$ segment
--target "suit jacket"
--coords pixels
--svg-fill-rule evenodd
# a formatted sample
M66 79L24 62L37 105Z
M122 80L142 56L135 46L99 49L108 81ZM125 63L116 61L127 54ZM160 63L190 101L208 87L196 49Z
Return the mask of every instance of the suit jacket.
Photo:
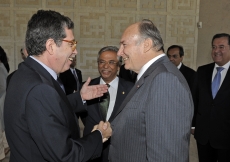
M77 91L77 86L78 86L74 76L71 70L70 69L62 73L60 73L59 77L62 81L65 88L66 95L73 93L75 91ZM81 71L75 68L77 75L80 86L79 84L79 88L81 88L82 82L82 76Z
M186 80L190 88L190 90L192 90L195 79L195 76L196 72L192 69L188 67L183 64L182 65L179 70L180 70L181 74L182 73Z
M123 64L120 68L119 75L119 77L131 82L135 83L136 82L137 74L138 73L132 72L131 74L131 71L124 68L124 66Z
M89 111L85 114L82 114L82 119L85 126L83 134L84 136L90 133L93 128L93 126L103 120L102 113L101 115L99 104L99 98L98 98L91 100L87 101L87 106ZM109 122L113 121L115 115L119 107L133 86L134 84L121 78L119 78L117 93L116 99L113 111L109 119ZM110 139L104 143L103 146L103 152L101 157L94 160L92 161L97 162L108 162L108 155L109 149ZM100 83L100 77L93 79L90 83L90 85L96 85Z
M158 162L172 161L177 162L184 162L189 160L189 149L190 129L193 112L193 103L191 94L186 80L176 67L174 66L165 55L157 60L150 66L136 83L130 92L124 100L118 111L117 111L115 119L111 122L113 131L110 148L109 157L110 162L145 162L149 161L153 162L157 161Z
M10 161L14 162L18 161L22 162L26 161L31 162L60 161L64 162L81 161L86 161L92 157L100 155L102 148L101 135L99 131L96 131L89 135L83 138L80 138L79 124L74 112L84 109L81 98L79 93L75 93L68 96L67 97L59 85L47 71L36 61L29 57L22 64L12 77L8 87L5 101L4 116L6 129L5 130L7 139L11 150Z
M197 109L197 112L195 117L196 121L195 125L195 137L198 142L203 145L207 144L209 142L212 147L218 149L229 149L230 147L230 89L230 70L228 69L227 73L223 82L221 86L214 99L213 100L211 87L212 81L212 75L215 64L216 63L212 63L199 67L197 71L196 88L195 100L196 100L195 104Z

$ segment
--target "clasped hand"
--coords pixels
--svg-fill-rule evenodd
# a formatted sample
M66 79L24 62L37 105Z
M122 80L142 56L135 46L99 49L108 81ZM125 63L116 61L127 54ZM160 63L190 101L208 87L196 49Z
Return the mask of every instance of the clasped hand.
M109 122L107 122L99 121L101 122L97 125L95 125L92 131L92 132L96 130L99 130L100 131L102 135L102 139L103 143L109 139L107 138L110 138L112 134L112 129Z

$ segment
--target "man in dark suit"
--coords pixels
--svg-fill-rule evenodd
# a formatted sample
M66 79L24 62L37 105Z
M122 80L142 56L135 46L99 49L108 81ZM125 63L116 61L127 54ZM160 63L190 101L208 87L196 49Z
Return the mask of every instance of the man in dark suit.
M29 57L20 65L18 69L12 77L8 87L5 101L4 114L7 140L11 149L10 162L17 162L31 161L35 162L60 161L65 162L86 161L94 157L100 156L103 144L102 141L106 140L111 134L111 129L109 123L100 122L97 126L94 127L94 131L86 137L80 138L79 124L74 112L84 109L83 101L102 96L107 90L106 85L100 85L88 86L90 77L86 82L80 92L77 92L67 96L63 91L63 86L59 80L58 74L66 70L70 67L71 61L77 53L76 46L77 43L74 38L73 31L74 24L69 18L64 16L57 12L53 11L48 11L40 10L32 16L28 23L26 34L26 47Z
M197 142L198 152L200 162L230 162L230 72L229 68L230 64L230 35L225 33L213 35L212 42L212 50L211 55L214 62L209 64L198 67L196 80L196 84L195 103L197 110L195 117L195 132L194 136Z
M70 67L71 68L66 71L62 73L61 72L59 76L62 81L63 84L65 88L66 95L68 95L77 91L80 91L81 86L82 82L82 76L81 71L75 68L76 64L76 55L73 59L73 60L70 66Z
M190 90L192 90L192 86L194 83L195 76L196 72L192 69L186 66L182 63L184 55L184 50L182 46L178 45L174 45L170 46L167 50L167 55L170 61L178 68L185 78L190 88Z
M84 114L84 117L82 117L85 127L83 132L84 136L90 133L94 125L95 125L100 121L102 120L112 122L113 119L115 114L120 106L122 102L129 92L133 86L134 84L121 78L117 77L117 72L118 72L122 62L121 57L117 56L118 48L114 46L109 46L102 48L98 53L98 70L100 74L100 77L93 79L90 83L90 85L105 84L109 84L109 91L110 99L107 111L105 115L103 117L103 112L101 111L100 102L102 102L103 97L90 100L87 101L88 109L89 110L87 114ZM109 151L110 139L103 144L103 152L100 158L93 160L95 162L108 162L108 153Z
M137 81L116 112L115 117L111 124L113 131L110 147L109 156L109 160L113 162L156 162L154 161L163 162L169 161L178 162L187 162L189 159L189 142L191 122L193 114L193 106L192 97L187 83L184 77L163 52L163 41L157 28L150 20L144 20L131 25L125 30L120 41L120 48L118 52L118 56L122 56L125 64L125 68L134 71L138 74Z
M133 71L125 69L124 64L120 67L119 73L119 77L131 82L135 83L136 81L137 75L138 74Z

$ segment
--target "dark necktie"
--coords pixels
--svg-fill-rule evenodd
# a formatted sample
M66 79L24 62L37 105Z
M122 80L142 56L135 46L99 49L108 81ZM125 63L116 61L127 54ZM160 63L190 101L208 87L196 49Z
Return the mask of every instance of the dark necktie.
M77 76L76 71L77 70L73 69L73 74L76 81L77 87L77 91L79 91L79 81Z
M217 67L216 70L217 68L217 72L213 80L212 85L212 95L214 99L219 89L220 85L221 75L221 71L225 68L221 67Z
M60 86L64 92L65 94L65 89L63 84L60 78L58 77L57 76L57 81Z
M100 104L99 102L100 106L100 110L102 114L104 121L106 121L106 118L109 105L110 100L110 96L109 92L108 92L104 93L104 94L100 99ZM108 87L109 89L110 85L108 84L106 84Z

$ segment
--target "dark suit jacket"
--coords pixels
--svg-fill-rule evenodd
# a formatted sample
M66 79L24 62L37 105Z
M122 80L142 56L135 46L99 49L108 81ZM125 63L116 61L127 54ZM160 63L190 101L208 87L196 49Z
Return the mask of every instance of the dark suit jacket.
M133 72L133 74L131 74L130 70L126 70L124 67L124 66L123 64L120 68L119 75L119 77L131 82L135 83L137 77L137 73Z
M60 73L59 77L62 81L65 88L66 95L73 93L75 91L77 91L77 83L75 79L73 74L70 69L62 73ZM80 83L79 88L81 88L82 82L82 76L81 71L75 68L78 78L79 83L79 85Z
M195 117L196 121L195 125L195 138L200 144L204 145L210 142L211 146L218 149L230 149L230 71L229 69L221 86L214 99L213 100L211 87L212 79L212 75L215 64L213 63L199 67L197 71L196 86L196 92L195 96L196 101L195 103L197 110L196 116Z
M11 150L10 161L13 162L22 162L26 161L31 162L60 161L64 162L82 161L86 161L93 156L100 156L102 149L102 141L100 132L96 131L89 135L83 138L80 138L80 134L78 122L74 113L83 109L84 107L79 93L75 93L68 96L67 97L57 82L53 78L41 65L31 58L29 57L22 63L17 71L13 75L9 84L5 100L4 115L6 129L5 130L7 139Z
M87 101L88 113L83 115L82 114L82 119L85 126L83 134L84 134L84 136L90 133L93 128L93 126L100 122L103 118L99 108L99 98L98 98L91 100ZM117 111L124 99L127 95L133 86L134 84L131 82L123 80L125 79L119 78L118 88L117 91L117 95L113 111L110 118L109 117L109 122L110 122L114 119L114 115L115 115ZM93 161L102 162L107 162L108 160L108 155L110 140L109 140L103 144L103 152L101 158L96 159ZM90 85L96 85L100 83L100 77L93 79L90 83Z
M183 75L185 78L190 88L190 90L192 90L195 79L195 76L196 72L192 69L188 67L183 64L182 65L179 70L180 70Z
M191 94L186 80L176 66L172 64L165 55L154 62L145 72L135 84L122 103L114 119L111 123L113 133L111 137L111 142L109 154L109 160L113 162L145 162L149 161L154 162L156 161L161 162L171 161L176 162L182 162L189 161L189 145L191 122L193 114L193 103Z

